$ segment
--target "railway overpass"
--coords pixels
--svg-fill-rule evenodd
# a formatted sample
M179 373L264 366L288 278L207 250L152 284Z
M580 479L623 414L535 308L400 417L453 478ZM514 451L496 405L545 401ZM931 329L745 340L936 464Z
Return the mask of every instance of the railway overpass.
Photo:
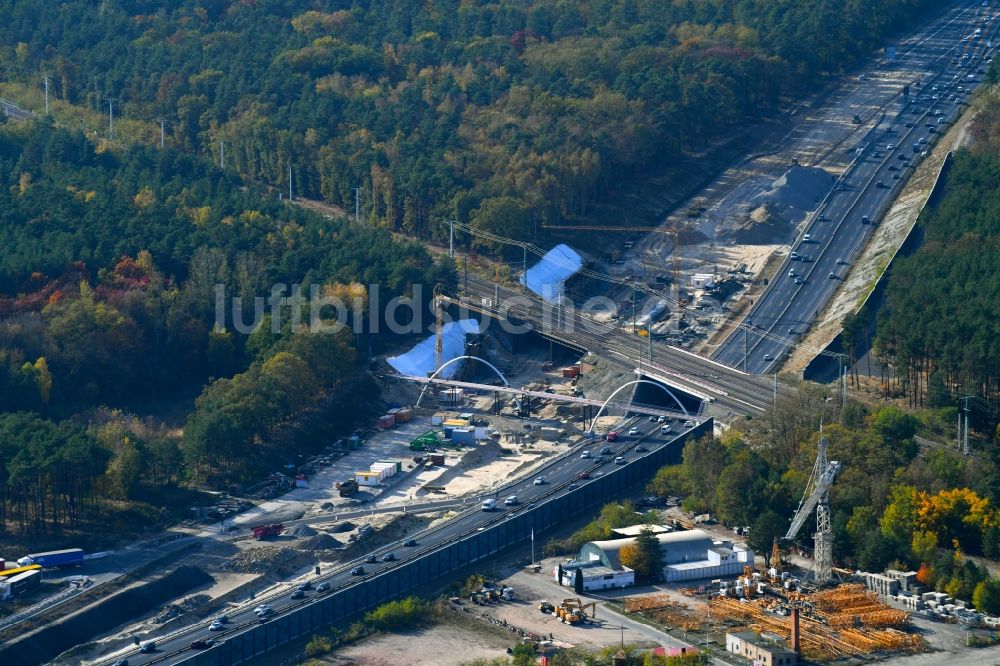
M525 291L500 285L471 274L464 280L464 292L459 294L441 294L443 299L468 312L474 312L502 323L506 322L517 326L516 332L533 331L546 338L581 351L594 353L608 361L628 368L735 414L760 414L773 404L776 387L775 380L747 374L726 365L676 347L630 334L611 325L600 322L575 308L557 306Z

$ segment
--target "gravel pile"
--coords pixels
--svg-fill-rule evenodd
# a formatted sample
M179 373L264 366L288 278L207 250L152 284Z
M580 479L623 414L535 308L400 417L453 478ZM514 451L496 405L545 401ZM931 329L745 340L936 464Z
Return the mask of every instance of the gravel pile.
M356 526L352 523L348 521L343 521L345 522L340 523L329 529L330 532L336 533L340 533L347 532L353 530Z
M309 551L335 549L342 547L341 542L327 534L316 535L303 541L300 549Z
M297 525L291 529L286 531L284 534L296 537L309 537L314 536L318 533L316 530L308 525Z
M178 603L172 603L165 606L160 613L153 618L154 623L161 624L176 617L180 616L207 603L211 599L206 595L196 595L185 599Z
M297 558L300 554L297 550L284 546L274 546L249 549L243 551L231 558L228 569L243 573L256 573L260 574L267 573L276 568L286 564Z

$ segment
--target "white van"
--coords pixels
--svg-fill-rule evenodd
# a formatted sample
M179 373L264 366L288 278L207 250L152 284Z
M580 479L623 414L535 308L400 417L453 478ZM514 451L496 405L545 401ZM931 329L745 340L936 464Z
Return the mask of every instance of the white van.
M492 511L496 506L496 500L492 498L488 498L482 502L482 511Z

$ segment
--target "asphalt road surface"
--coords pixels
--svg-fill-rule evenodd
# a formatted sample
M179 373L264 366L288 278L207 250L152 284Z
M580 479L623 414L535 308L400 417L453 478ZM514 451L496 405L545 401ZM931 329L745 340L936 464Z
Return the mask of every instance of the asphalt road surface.
M829 301L880 219L914 169L914 164L960 114L972 88L981 83L1000 24L997 10L975 2L951 11L907 45L902 46L896 63L882 66L913 73L909 98L900 97L855 147L855 161L813 215L797 243L741 325L717 350L712 359L754 374L767 374L773 371ZM878 85L878 70L865 76L859 85Z
M621 455L624 465L641 464L648 453L667 445L700 421L673 420L670 434L661 434L662 423L653 423L638 417L632 417L619 424L618 429L623 433L616 442L595 441L591 444L580 444L553 460L530 477L510 484L499 491L496 510L483 512L478 503L455 517L438 526L413 535L416 545L409 548L398 542L373 551L378 563L366 563L363 557L321 575L307 577L313 587L302 599L291 599L291 593L305 578L289 583L287 590L267 594L242 604L238 609L226 611L229 619L224 631L210 631L208 621L182 629L162 637L154 637L156 648L153 653L141 654L134 646L125 647L94 664L112 664L118 659L127 658L130 666L145 664L172 664L190 655L192 643L197 640L219 639L259 623L253 609L264 603L274 609L271 620L288 610L310 602L314 597L325 593L316 591L315 586L324 582L336 590L418 556L427 550L453 540L492 521L504 520L539 501L559 496L587 483L580 475L585 472L593 478L616 467L615 458ZM599 451L606 445L612 452L598 461ZM511 495L516 495L517 503L512 506L505 505L504 500ZM390 552L397 558L391 562L383 562L381 557ZM624 435L632 426L639 429L639 435ZM352 568L364 567L364 575L351 574ZM581 453L589 450L594 457L583 459ZM646 452L635 451L638 446L649 448ZM538 477L544 477L544 483L536 484Z

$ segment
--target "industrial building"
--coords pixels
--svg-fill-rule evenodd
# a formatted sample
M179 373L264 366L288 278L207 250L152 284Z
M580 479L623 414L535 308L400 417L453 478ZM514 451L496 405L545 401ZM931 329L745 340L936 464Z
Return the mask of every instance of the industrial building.
M655 538L659 541L664 563L663 578L669 582L723 577L742 573L744 566L754 564L754 552L745 546L728 541L716 540L704 530L694 530L654 534ZM599 565L615 571L623 570L618 556L622 547L635 541L634 537L588 542L583 545L576 559L576 563Z
M575 561L554 567L553 576L558 584L568 587L575 586L576 573L579 569L583 577L583 591L588 592L597 590L622 589L635 584L634 571L626 567L615 569L603 566L595 562L583 562ZM558 579L562 571L562 580Z
M794 651L787 649L783 641L776 636L772 638L765 638L755 632L735 632L726 634L726 652L739 655L756 665L763 666L793 666L798 663L798 655Z

